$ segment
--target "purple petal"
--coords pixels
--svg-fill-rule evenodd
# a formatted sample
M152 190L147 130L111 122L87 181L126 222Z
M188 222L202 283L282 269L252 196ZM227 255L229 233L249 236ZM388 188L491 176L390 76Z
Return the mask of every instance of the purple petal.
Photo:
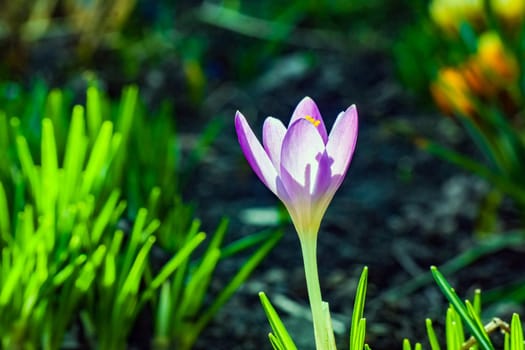
M305 118L307 115L313 119L309 121L317 124L317 120L318 122L317 129L321 136L324 143L326 144L328 138L327 135L327 130L319 110L315 102L309 97L304 97L299 103L293 113L289 125L289 129L293 123L299 119Z
M326 151L324 153L318 156L318 165L319 167L315 181L314 189L312 193L314 198L324 196L327 191L331 190L332 184L334 182L334 178L332 172L332 165L334 161L328 154Z
M279 120L272 117L268 117L265 121L263 127L263 144L266 151L276 170L280 168L281 150L284 137L286 133L286 128L283 123Z
M288 130L283 141L281 153L281 163L280 174L284 185L287 190L290 197L294 197L296 191L300 191L304 194L311 194L317 178L317 173L319 168L318 157L325 152L325 146L323 141L315 126L310 122L304 119L298 119Z
M329 205L342 181L343 177L340 175L333 175L331 167L333 160L326 151L319 159L319 168L313 193L312 194L312 200L314 204L312 211L312 216L322 217Z
M333 175L341 175L341 181L346 173L354 152L356 144L358 132L358 116L356 106L352 105L343 113L338 116L333 126L326 146L326 150L328 154L333 160L331 167Z
M237 110L235 117L235 126L241 148L247 160L254 171L263 183L273 192L277 194L276 182L278 174L270 159L257 138L251 129L244 116Z

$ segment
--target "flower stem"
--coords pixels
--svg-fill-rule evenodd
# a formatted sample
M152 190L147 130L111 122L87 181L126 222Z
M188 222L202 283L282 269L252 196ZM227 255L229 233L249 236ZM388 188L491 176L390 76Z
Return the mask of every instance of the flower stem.
M334 332L326 326L327 324L323 310L323 304L318 273L316 251L317 243L316 238L308 238L300 239L303 258L306 280L309 299L312 315L314 327L314 331L316 346L316 350L324 350L331 349L330 340L334 337L329 335L329 332Z

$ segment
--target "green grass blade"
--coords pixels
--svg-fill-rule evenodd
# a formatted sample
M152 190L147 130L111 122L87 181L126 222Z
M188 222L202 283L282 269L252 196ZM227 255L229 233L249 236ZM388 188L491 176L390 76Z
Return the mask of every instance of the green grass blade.
M10 146L11 142L9 133L10 129L8 120L7 116L4 111L0 111L0 174L3 173L7 174L9 172L10 164L10 158L9 154Z
M481 291L480 289L476 289L474 292L473 303L473 309L475 313L478 317L479 319L481 316Z
M248 249L268 240L272 236L276 233L272 230L264 230L264 231L249 235L235 241L229 244L221 249L221 260L226 259Z
M95 279L97 270L104 260L106 254L107 248L103 245L99 245L94 251L86 262L82 267L82 268L75 283L76 288L85 293L88 290Z
M0 293L0 310L4 306L11 302L11 298L18 286L24 269L26 268L23 258L19 257L17 261L12 265L7 277L3 278L3 282L2 287Z
M327 350L336 350L336 345L333 327L332 319L330 314L329 305L327 302L322 302L322 313L323 321L324 325L323 326L327 332L328 333L327 346Z
M229 224L229 220L225 218L223 218L214 233L207 249L207 253L205 253L205 255L214 250L219 250L222 243Z
M37 169L33 161L29 147L26 140L24 136L18 136L16 140L18 156L22 167L22 171L28 180L37 208L41 208L41 189L40 180Z
M150 235L138 252L132 266L127 274L127 277L123 284L122 284L120 296L123 298L131 294L137 294L142 274L146 263L149 252L155 241L155 237L151 236Z
M276 339L276 344L282 345L282 347L278 347L279 349L292 350L297 350L296 346L285 327L277 313L264 293L265 292L260 292L259 295L261 302L267 317L272 329L274 335ZM273 341L271 345L274 345Z
M492 168L496 168L501 169L501 165L498 161L498 157L494 153L494 146L490 142L486 135L482 131L479 127L479 125L473 122L472 118L463 116L458 116L458 119L461 123L477 147L483 155L487 160Z
M217 249L211 251L207 251L206 254L201 263L193 272L190 279L185 287L184 296L180 304L177 312L181 314L183 318L190 318L195 316L196 312L200 307L201 305L210 282L220 256L220 251Z
M158 306L156 310L155 327L155 337L154 341L155 345L159 348L168 348L169 343L170 325L170 314L174 307L171 302L171 296L170 283L166 282L162 284L160 291Z
M276 350L286 350L286 349L282 344L278 338L272 333L269 333L268 337L269 337L270 344L271 344L273 349Z
M116 256L110 252L108 252L105 257L104 266L102 273L101 282L102 287L107 289L112 288L116 280L117 266L116 260Z
M431 319L427 319L425 321L428 339L431 347L431 350L440 350L440 346L435 332L432 323Z
M470 317L467 309L448 282L435 266L431 266L431 271L436 282L445 296L453 306L469 330L476 339L483 350L494 350L492 343L486 338L484 329L480 329L477 323Z
M10 241L11 231L10 215L9 210L8 203L4 187L0 180L0 239L4 242ZM1 248L1 243L0 246Z
M183 248L178 251L176 255L171 258L163 267L157 275L151 282L148 287L148 290L152 291L160 287L179 266L188 259L191 254L206 238L206 234L201 232L194 236L190 241L185 244ZM147 295L148 291L144 294Z
M352 316L350 335L350 349L361 349L363 345L359 340L360 336L358 332L358 326L361 319L363 319L365 301L367 288L368 269L365 265L361 274L357 287Z
M52 278L52 284L54 288L59 287L67 281L69 281L75 271L83 264L84 264L87 259L86 255L79 255L75 260L67 265L55 274Z
M357 336L356 338L356 342L353 347L349 348L352 349L363 349L365 340L366 338L366 320L367 319L363 318L359 320Z
M447 310L446 317L445 327L446 331L445 334L446 342L446 346L447 350L460 350L461 345L462 343L462 339L458 339L457 333L457 329L458 325L456 322L455 312L454 308L450 306Z
M96 245L100 241L105 229L106 229L111 220L111 219L119 200L120 194L119 190L113 190L113 191L101 210L99 214L96 218L93 224L93 227L91 231L91 244Z
M116 129L123 137L123 142L126 143L130 134L131 128L133 123L135 111L138 100L138 93L139 91L137 86L131 85L124 88L121 99L121 103L119 109L116 125Z
M0 144L1 150L2 152L6 151L9 144L10 144L9 131L9 125L8 118L5 112L4 111L0 111Z
M64 178L63 185L59 193L59 211L64 212L66 207L70 201L78 195L78 187L86 154L88 143L85 133L84 108L81 106L75 106L72 113L71 122L66 142L66 147L64 157L63 170Z
M485 330L484 326L481 320L474 307L470 302L471 301L466 300L465 303L466 306L470 316L473 321L477 324L477 328L481 330L487 342L491 342L489 336Z
M124 167L127 156L129 141L133 133L132 128L136 113L136 108L138 101L138 90L137 86L127 86L122 93L121 100L119 105L115 122L115 129L119 137L118 143L124 146L117 150L115 149L113 153L114 157L113 171L110 175L114 183L119 183L122 181L121 176L125 171ZM139 198L133 199L130 195L129 202L134 206L139 206ZM139 132L144 132L144 130L139 130ZM157 153L154 157L158 157Z
M243 265L237 273L216 298L212 304L201 316L196 324L196 327L200 332L204 327L215 315L226 302L243 283L277 243L282 236L282 233L277 233L262 245Z
M81 188L81 192L84 196L91 192L99 177L104 175L103 171L105 170L110 154L113 137L112 138L113 130L113 124L107 120L102 125L94 144L87 164L85 170L84 176Z
M510 349L513 350L524 350L524 339L522 326L520 320L519 315L515 313L512 317L511 324L510 345Z
M55 128L57 141L58 149L63 150L64 148L65 131L67 127L67 118L65 114L64 101L64 95L62 90L54 88L49 92L47 97L44 116L47 118L51 119Z
M99 133L101 125L103 121L102 103L102 99L100 91L96 86L92 85L88 87L86 94L87 123L88 130L91 140L94 140L97 134Z
M50 220L54 223L55 210L59 184L58 173L58 166L57 149L52 120L45 118L42 122L41 156L41 190L44 192L41 194L42 200L42 205L41 212L46 214L51 215Z

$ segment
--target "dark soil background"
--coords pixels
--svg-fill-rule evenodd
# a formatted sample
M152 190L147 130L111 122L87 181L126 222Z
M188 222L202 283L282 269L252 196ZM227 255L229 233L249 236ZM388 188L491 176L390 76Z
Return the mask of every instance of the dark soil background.
M224 215L232 220L228 239L233 240L273 225L255 225L243 219L246 209L277 207L278 201L255 176L244 159L233 126L234 112L241 109L259 137L264 118L271 115L287 122L296 104L307 94L316 101L329 128L340 111L355 103L359 112L359 134L357 148L347 176L324 218L318 242L320 276L324 299L330 303L337 338L341 349L347 348L349 326L356 284L363 267L369 267L369 282L365 314L367 318L367 341L373 349L401 348L403 338L425 342L425 317L434 319L438 329L442 329L447 302L430 279L411 289L410 281L426 273L431 265L441 266L471 247L478 239L474 233L479 217L480 204L491 188L486 182L418 149L406 130L434 139L476 156L473 146L453 120L442 116L407 91L397 79L391 49L400 30L410 19L406 6L391 2L384 6L373 0L371 6L346 18L324 19L338 35L316 44L301 35L273 44L264 39L241 35L198 18L191 2L185 2L180 12L189 11L173 25L187 39L197 38L208 44L203 64L208 80L205 94L198 103L192 102L181 71L180 52L145 62L135 76L121 76L115 66L115 52L98 51L89 65L76 67L67 56L68 40L54 39L24 51L25 67L13 77L27 80L40 74L54 85L77 86L83 70L93 71L106 83L109 91L118 92L123 83L136 82L149 103L154 105L164 98L174 100L178 129L188 140L213 118L222 120L224 128L190 182L183 197L195 203L205 231L212 231ZM283 238L244 286L239 290L199 339L196 349L272 349L266 337L270 329L256 294L264 290L276 307L300 349L313 349L313 338L299 244L292 225L287 224ZM477 260L460 271L447 276L462 297L470 297L475 288L489 290L516 279L523 269L522 252L515 248L502 250ZM212 288L218 291L244 260L239 256L220 265ZM520 305L500 303L486 317L498 316L508 320L509 313L523 311ZM512 205L505 203L501 229L515 228ZM312 18L305 16L298 27L307 27ZM248 65L250 74L241 75L241 64ZM139 10L144 11L145 2L140 2Z

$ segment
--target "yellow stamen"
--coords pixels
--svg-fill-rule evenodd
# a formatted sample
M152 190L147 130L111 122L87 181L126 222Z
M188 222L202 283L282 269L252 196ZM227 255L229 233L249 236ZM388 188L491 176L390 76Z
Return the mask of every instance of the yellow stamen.
M312 123L315 127L318 127L320 123L320 120L317 120L312 117L313 116L307 115L303 118L305 119Z

